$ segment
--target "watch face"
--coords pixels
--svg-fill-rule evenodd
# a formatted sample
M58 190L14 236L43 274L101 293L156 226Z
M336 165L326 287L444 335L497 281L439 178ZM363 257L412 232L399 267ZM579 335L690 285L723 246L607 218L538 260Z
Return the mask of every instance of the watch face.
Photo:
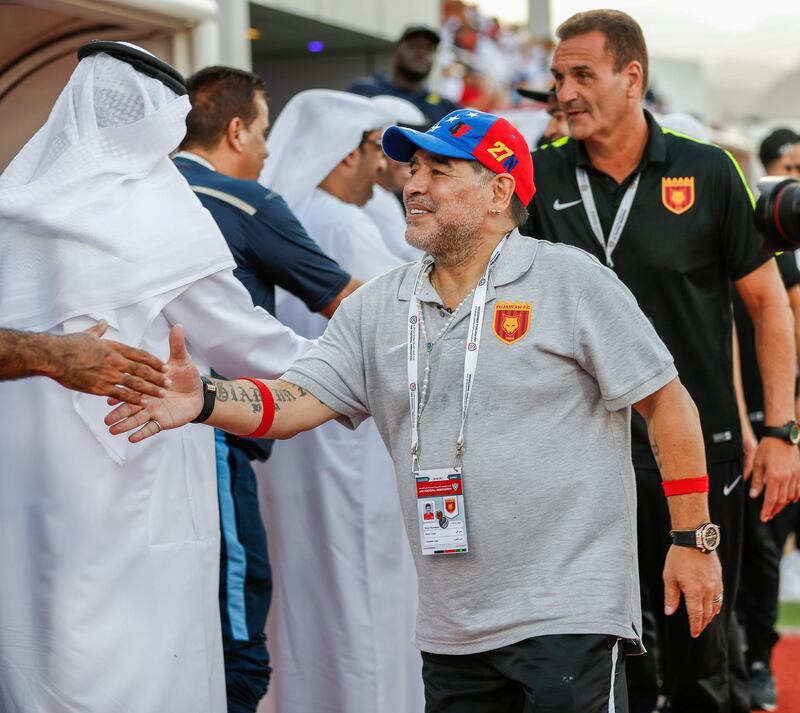
M703 549L710 552L715 550L719 546L720 538L720 530L718 526L713 524L707 524L702 529L700 533L700 538Z
M789 439L792 444L797 445L800 441L800 426L797 422L793 422L790 428L789 433Z

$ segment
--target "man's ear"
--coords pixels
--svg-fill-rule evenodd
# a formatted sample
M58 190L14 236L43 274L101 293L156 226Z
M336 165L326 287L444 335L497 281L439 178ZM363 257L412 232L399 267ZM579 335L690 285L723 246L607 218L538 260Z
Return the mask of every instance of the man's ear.
M359 159L359 155L361 151L360 147L357 147L342 159L341 163L348 167L356 166Z
M509 205L514 194L515 186L515 178L510 174L506 173L496 175L492 181L492 197L490 209L498 210L501 212L505 211Z
M233 117L228 123L225 133L225 141L230 149L237 153L243 152L244 148L239 136L241 132L244 128L244 124L240 117Z
M642 64L635 60L630 62L623 71L626 77L627 85L627 96L639 99L644 95L645 89L643 86L644 78L644 74Z

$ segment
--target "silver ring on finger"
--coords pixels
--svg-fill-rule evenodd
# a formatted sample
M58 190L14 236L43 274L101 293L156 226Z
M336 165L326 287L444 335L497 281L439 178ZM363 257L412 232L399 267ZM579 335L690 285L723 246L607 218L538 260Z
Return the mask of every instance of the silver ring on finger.
M155 424L155 425L158 429L156 433L160 433L163 430L161 425L158 420L152 419L151 418L151 423Z
M723 593L721 592L712 598L712 602L715 604L720 604L723 600Z

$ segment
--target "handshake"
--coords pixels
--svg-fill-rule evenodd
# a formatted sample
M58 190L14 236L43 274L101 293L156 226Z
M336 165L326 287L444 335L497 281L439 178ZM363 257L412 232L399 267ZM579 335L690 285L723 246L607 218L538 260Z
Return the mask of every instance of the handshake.
M109 431L115 435L133 431L129 437L130 442L137 443L155 435L162 430L174 429L189 423L199 415L204 404L202 381L198 370L186 349L183 327L177 324L170 332L170 353L169 360L165 366L166 376L166 388L160 389L157 394L149 393L144 395L135 403L128 401L123 403L121 399L111 396L107 403L118 406L106 416L105 423L110 426Z
M111 434L130 433L129 442L138 443L165 430L175 429L193 421L203 412L202 422L234 434L249 437L289 438L297 433L313 428L340 415L316 399L301 387L283 380L268 381L248 379L230 381L215 379L210 381L211 386L205 389L200 374L186 349L183 327L177 324L170 332L170 356L165 368L166 388L160 389L158 395L144 394L137 403L126 402L114 397L109 398L108 403L117 407L104 418Z

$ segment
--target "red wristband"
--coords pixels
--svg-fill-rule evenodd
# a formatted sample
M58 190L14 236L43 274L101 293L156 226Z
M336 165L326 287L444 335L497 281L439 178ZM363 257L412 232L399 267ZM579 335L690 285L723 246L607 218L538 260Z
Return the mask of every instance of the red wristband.
M707 493L709 490L709 479L708 474L700 477L663 481L662 484L666 497L670 496L683 495L697 493Z
M260 423L256 430L241 437L256 438L264 437L268 432L273 424L275 411L275 405L274 398L268 386L262 382L248 377L241 377L241 380L249 381L257 387L262 397L262 418Z

